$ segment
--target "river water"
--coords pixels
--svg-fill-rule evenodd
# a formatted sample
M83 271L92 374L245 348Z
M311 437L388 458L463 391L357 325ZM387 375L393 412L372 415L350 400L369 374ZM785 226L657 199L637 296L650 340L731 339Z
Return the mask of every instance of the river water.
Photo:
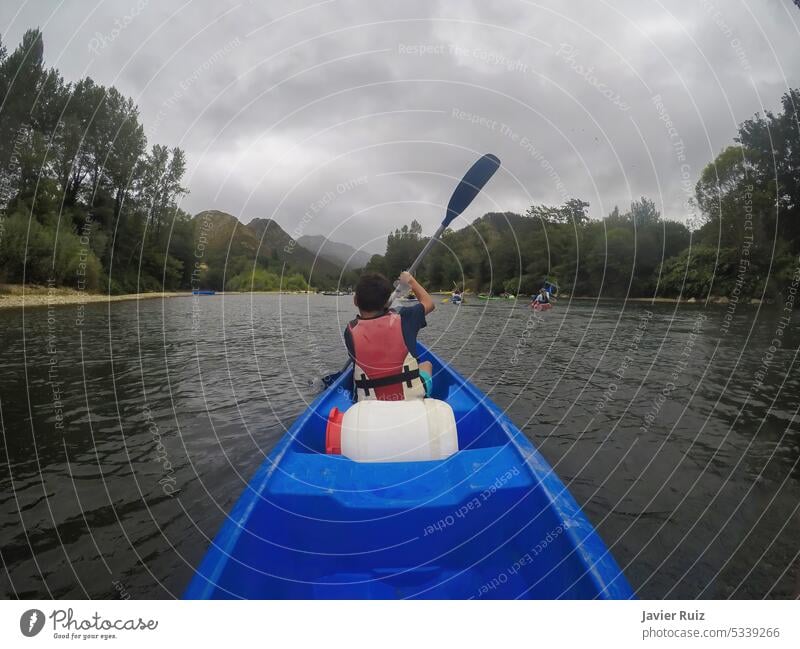
M258 465L319 389L313 378L342 365L340 330L354 314L350 297L232 295L0 311L0 410L3 445L0 449L0 597L178 598L212 537ZM536 317L525 305L506 300L437 308L420 338L492 397L536 444L596 526L641 598L784 598L796 595L800 581L800 434L798 430L800 311L787 324L778 307L730 307L561 300L555 309Z

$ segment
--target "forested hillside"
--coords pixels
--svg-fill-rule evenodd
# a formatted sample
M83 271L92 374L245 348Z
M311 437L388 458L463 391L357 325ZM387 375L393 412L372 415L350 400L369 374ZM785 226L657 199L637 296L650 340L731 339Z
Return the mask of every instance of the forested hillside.
M272 289L305 290L310 284L323 289L338 285L340 267L297 246L277 224L256 219L249 228L222 212L204 212L193 218L179 207L179 201L189 190L182 184L187 164L183 150L155 143L148 144L136 104L113 87L104 87L87 78L71 83L53 69L45 69L42 36L38 30L28 30L19 46L11 53L0 44L0 282L44 284L115 293L201 288Z
M307 290L309 286L309 277L314 288L328 288L338 286L342 269L324 258L318 257L295 243L290 236L274 221L267 219L255 219L245 226L232 215L217 211L204 211L195 216L196 261L200 262L202 270L193 284L206 288L234 290Z
M740 125L738 138L703 169L692 203L700 218L699 228L691 232L683 223L664 218L653 201L643 196L625 209L616 208L602 220L587 218L588 203L574 198L559 206L534 205L523 215L511 213L489 213L464 229L446 232L417 275L434 290L465 286L471 290L531 294L546 280L557 282L563 291L577 295L704 298L713 296L758 299L784 293L798 265L800 237L800 91L792 90L783 97L781 112L758 115ZM425 242L419 223L415 221L389 236L385 255L374 255L367 267L393 276L409 265Z

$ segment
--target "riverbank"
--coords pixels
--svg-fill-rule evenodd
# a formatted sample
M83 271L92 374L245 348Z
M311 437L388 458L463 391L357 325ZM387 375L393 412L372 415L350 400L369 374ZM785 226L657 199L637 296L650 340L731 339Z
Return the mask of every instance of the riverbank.
M22 285L0 284L0 308L27 308L54 305L66 305L113 302L159 298L184 297L192 297L192 292L188 290L176 292L151 292L114 295L99 293L91 293L67 287L50 287L38 285ZM248 294L253 295L299 295L306 296L307 293L296 291L254 291L250 292L236 291L216 292L216 296Z
M41 307L53 305L65 305L95 303L101 302L103 303L133 300L187 296L192 294L188 292L160 292L114 295L90 293L66 287L52 287L32 285L0 285L0 308Z

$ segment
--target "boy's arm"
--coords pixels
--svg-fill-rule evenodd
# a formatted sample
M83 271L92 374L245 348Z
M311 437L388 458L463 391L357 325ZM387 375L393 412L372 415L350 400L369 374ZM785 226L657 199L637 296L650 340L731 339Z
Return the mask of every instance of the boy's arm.
M424 287L421 286L412 275L405 270L400 276L400 282L409 286L417 299L424 309L426 315L430 314L435 308L435 303Z
M343 336L344 342L349 358L354 361L355 359L354 348L352 339L352 335L348 327L344 328Z

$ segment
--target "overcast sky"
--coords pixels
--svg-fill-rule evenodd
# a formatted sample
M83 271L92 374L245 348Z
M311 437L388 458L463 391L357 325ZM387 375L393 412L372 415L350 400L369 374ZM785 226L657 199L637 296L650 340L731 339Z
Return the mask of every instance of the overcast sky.
M800 86L800 11L791 0L581 1L382 2L368 1L254 2L128 0L96 2L2 0L0 14L3 43L13 49L27 27L40 26L44 34L46 62L72 81L88 75L104 85L114 85L138 103L150 142L182 147L190 160L183 207L193 213L206 209L226 210L246 222L255 217L273 217L291 234L320 234L380 252L387 233L416 217L429 234L439 221L455 182L480 153L493 152L501 158L503 169L456 226L461 227L486 211L524 211L532 202L556 204L573 195L590 202L590 216L597 218L643 194L653 198L666 217L685 221L690 215L684 202L704 166L735 137L737 124L762 109L775 110L786 88Z

